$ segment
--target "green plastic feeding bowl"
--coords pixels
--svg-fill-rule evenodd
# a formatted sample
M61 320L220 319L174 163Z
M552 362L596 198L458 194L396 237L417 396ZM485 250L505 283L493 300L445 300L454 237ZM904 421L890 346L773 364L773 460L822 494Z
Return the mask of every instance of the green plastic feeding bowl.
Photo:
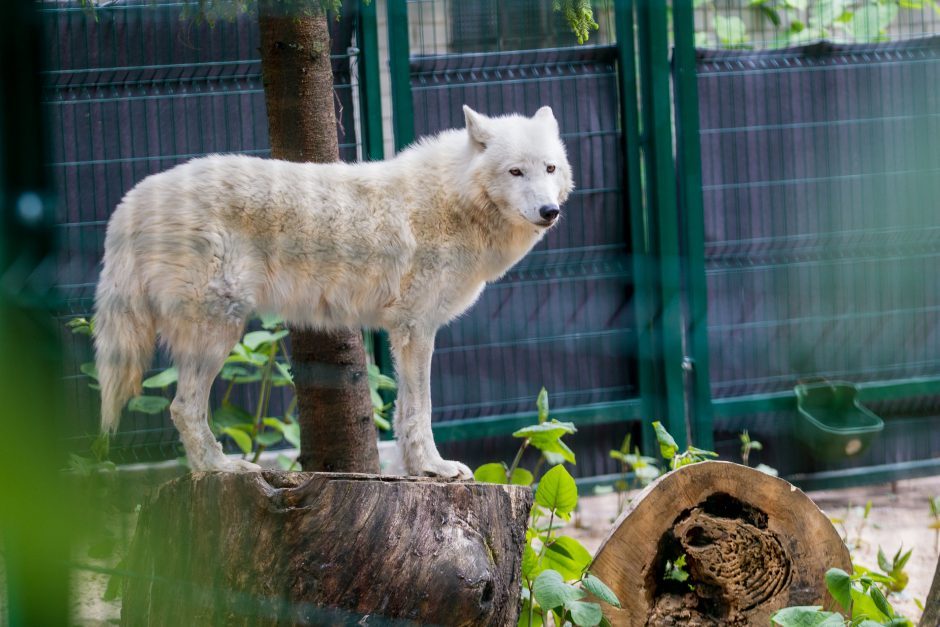
M794 389L797 398L798 414L796 425L796 434L818 457L832 460L852 457L861 453L868 448L874 436L884 429L884 421L863 405L857 398L858 390L857 385L846 382L822 382L797 385Z

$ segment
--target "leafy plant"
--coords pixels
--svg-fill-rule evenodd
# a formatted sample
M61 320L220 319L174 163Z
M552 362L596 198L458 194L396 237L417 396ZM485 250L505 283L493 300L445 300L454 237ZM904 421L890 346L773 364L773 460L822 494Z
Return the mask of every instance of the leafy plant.
M830 521L835 525L839 525L841 538L851 552L865 545L864 533L869 523L870 516L872 509L872 501L868 500L864 507L856 507L850 504L846 509L846 513L844 517L830 517ZM850 525L854 521L854 526Z
M690 444L684 452L680 453L678 445L673 437L658 420L652 423L660 450L661 455L669 464L671 470L687 465L719 457L716 452L706 450L695 447Z
M300 434L296 414L296 397L292 398L282 415L271 416L271 401L275 388L294 385L288 353L284 340L289 333L281 319L275 316L260 316L260 329L245 333L224 362L219 378L228 382L220 404L210 412L210 427L217 438L230 438L245 457L256 463L263 451L284 441L298 449L300 444ZM178 370L172 366L159 371L142 382L144 390L160 390L162 394L144 394L129 400L128 410L158 415L169 406L168 391L178 380ZM368 377L375 425L381 429L390 429L388 413L392 404L383 402L379 390L395 390L395 380L380 373L371 361L368 365ZM233 401L233 393L237 385L258 385L257 399L252 408L239 405ZM98 437L93 447L93 459L86 458L80 471L86 471L93 462L101 463L107 456L107 434ZM75 334L94 336L94 319L74 318L65 325ZM94 362L80 365L80 371L91 379L90 388L99 389ZM300 469L296 462L282 454L276 458L280 467L286 470Z
M667 561L665 566L664 579L676 581L681 583L685 582L689 579L690 575L686 569L686 555L682 554L674 561Z
M625 496L627 492L641 486L645 486L659 476L660 472L655 459L641 455L638 447L634 446L631 454L631 434L627 434L624 439L619 450L610 450L610 457L616 460L620 463L622 478L615 482L614 487L618 494L618 514L622 512L627 501Z
M601 605L590 598L620 608L618 597L601 580L588 571L594 558L578 540L556 533L575 511L578 503L577 485L564 466L564 462L575 463L575 455L562 440L562 436L576 432L573 424L549 419L548 392L543 387L536 401L538 412L536 424L515 431L512 436L523 440L511 464L497 463L484 464L475 470L476 481L531 486L545 462L551 467L540 479L537 486L522 559L522 609L519 626L542 626L550 614L556 625L568 624L587 627L606 623ZM519 467L524 451L531 446L541 451L538 461L532 472Z
M818 626L832 627L847 625L861 627L887 626L892 627L913 627L913 623L905 617L898 615L878 585L886 578L861 570L850 575L839 568L832 568L825 574L825 581L828 591L850 617L847 621L840 613L821 610L820 606L802 606L787 608L779 611L771 617L772 624L781 627L795 627Z

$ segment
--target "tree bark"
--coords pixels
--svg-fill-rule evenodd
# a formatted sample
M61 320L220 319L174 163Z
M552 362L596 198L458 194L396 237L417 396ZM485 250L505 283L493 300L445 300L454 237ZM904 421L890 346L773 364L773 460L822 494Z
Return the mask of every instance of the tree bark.
M613 625L666 625L729 626L767 625L775 611L792 605L835 605L825 588L824 574L834 566L852 572L850 554L830 521L806 495L786 481L740 465L723 462L704 462L683 467L660 478L633 500L599 550L591 570L615 590L624 607L612 614ZM688 579L682 582L666 577L667 561L674 563L682 555L686 555Z
M259 0L259 23L261 39L261 61L272 154L274 158L295 161L331 162L339 160L328 19L316 1L309 1L308 14L297 11L299 3L280 0ZM380 471L363 343L360 330L354 329L324 332L291 327L291 352L301 431L300 465L306 470L376 473Z
M260 474L195 473L164 484L140 513L138 528L126 562L127 571L143 576L125 578L121 625L209 625L388 624L389 619L401 619L413 624L482 625L515 625L518 618L520 565L528 513L532 502L531 490L517 486L439 482L432 479L378 477L367 475L267 472Z
M924 612L919 623L920 627L937 627L940 623L940 560L938 560L937 566L924 608Z

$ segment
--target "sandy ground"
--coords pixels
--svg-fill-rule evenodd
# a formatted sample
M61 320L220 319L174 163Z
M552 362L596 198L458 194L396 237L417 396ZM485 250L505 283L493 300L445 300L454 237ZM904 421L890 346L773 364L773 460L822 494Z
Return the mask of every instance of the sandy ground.
M915 549L906 569L910 577L908 589L890 598L896 609L916 622L921 614L914 599L925 600L938 559L934 530L927 528L931 521L927 499L940 494L940 477L934 477L839 491L812 492L808 495L831 517L844 518L850 544L859 544L852 552L854 561L871 568L877 567L877 550L880 545L890 557L901 546ZM108 602L102 600L110 575L77 569L73 574L75 624L90 627L119 624L120 600ZM580 540L594 553L610 530L617 515L617 494L605 494L596 496L582 496L578 514L563 532ZM75 561L97 567L112 567L116 565L122 552L120 548L107 558L92 559L83 548ZM865 503L870 500L872 504L870 516L863 525L862 516ZM120 522L124 530L133 528L132 514Z

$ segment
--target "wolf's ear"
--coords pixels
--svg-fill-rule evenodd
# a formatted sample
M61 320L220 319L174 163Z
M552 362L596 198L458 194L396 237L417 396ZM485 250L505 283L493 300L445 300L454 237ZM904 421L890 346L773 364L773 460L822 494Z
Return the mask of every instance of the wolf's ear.
M463 109L465 116L466 126L471 143L477 148L481 150L485 149L492 137L491 133L487 127L487 121L486 117L476 112L464 104Z
M537 110L532 119L535 120L548 122L557 129L557 121L550 106L543 106Z

